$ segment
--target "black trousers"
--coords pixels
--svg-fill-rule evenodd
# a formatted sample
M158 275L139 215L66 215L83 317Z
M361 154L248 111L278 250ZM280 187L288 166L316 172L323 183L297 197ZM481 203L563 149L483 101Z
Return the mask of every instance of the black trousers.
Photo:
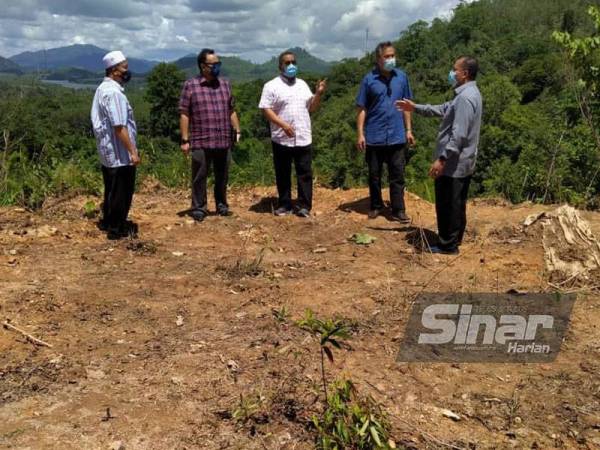
M198 149L192 149L192 211L202 211L207 214L207 179L210 166L214 165L214 195L217 208L228 207L227 198L227 188L230 162L231 158L231 149L204 149L200 148Z
M297 185L298 199L297 204L298 208L305 208L311 211L312 205L313 184L312 163L312 146L288 147L272 142L273 152L273 156L278 194L278 207L292 208L291 192L292 186L292 162L294 163L297 181Z
M407 146L403 144L387 146L372 146L368 145L366 149L366 161L368 166L369 176L369 186L371 209L383 209L384 206L382 196L382 175L384 163L388 165L390 197L392 212L397 213L405 211L404 193L405 185L404 170L405 172Z
M113 168L102 166L102 170L104 186L103 223L110 229L118 229L124 226L130 209L135 188L135 184L136 166L125 166Z
M446 176L441 176L435 180L435 200L439 240L439 247L446 250L455 250L462 242L467 222L466 213L466 206L471 176L462 178L454 178Z

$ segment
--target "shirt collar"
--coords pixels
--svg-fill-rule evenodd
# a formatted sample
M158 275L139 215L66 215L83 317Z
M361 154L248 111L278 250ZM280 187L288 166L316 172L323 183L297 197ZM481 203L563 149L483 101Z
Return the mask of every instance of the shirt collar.
M121 92L125 91L124 90L124 87L119 83L115 80L109 77L104 77L103 82L111 83L118 87Z
M214 85L218 86L220 83L220 81L218 77L214 78L214 79L209 81L206 77L202 75L198 75L199 83L204 86L209 86Z
M295 77L292 79L291 80L280 73L279 77L286 85L291 86L295 85L296 81L297 78Z
M373 71L374 76L378 77L384 80L390 80L397 75L396 69L391 70L391 74L390 78L386 78L380 70L378 66L374 68Z
M476 86L476 81L470 81L468 82L463 84L455 89L456 94L460 94L462 92L470 86Z

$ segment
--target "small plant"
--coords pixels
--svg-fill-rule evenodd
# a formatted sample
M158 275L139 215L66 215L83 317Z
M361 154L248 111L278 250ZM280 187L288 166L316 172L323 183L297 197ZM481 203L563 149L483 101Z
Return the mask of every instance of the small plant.
M263 397L258 395L254 396L249 396L245 397L240 393L239 403L233 411L231 417L240 424L244 424L254 417L255 415L260 409L264 399Z
M376 238L366 233L355 233L355 234L351 236L350 240L359 245L369 245L375 242Z
M381 407L370 397L360 397L353 383L349 380L336 381L332 387L332 393L327 400L326 408L321 417L313 416L312 421L318 433L316 445L317 450L338 450L353 449L357 450L390 449L396 448L396 444L390 437L390 425Z
M514 391L512 397L507 401L507 405L508 413L507 422L509 427L513 426L515 422L515 418L519 415L518 414L521 404L520 403L519 397L516 391Z
M279 309L272 308L272 314L275 321L279 324L283 324L287 322L289 318L290 314L288 309L286 305L284 305Z
M93 219L94 218L98 215L99 211L94 201L90 200L85 203L83 207L84 213L84 217L89 219Z
M217 266L217 270L225 273L230 279L240 279L246 277L256 277L264 272L262 265L266 248L261 248L256 257L251 260L246 260L242 258L238 258L234 264L230 265L221 265Z
M359 397L352 381L348 380L337 381L332 386L331 396L328 392L324 361L326 356L332 364L334 360L332 348L342 349L341 341L350 337L350 330L347 322L339 319L331 319L323 320L315 317L313 312L308 308L304 318L296 322L299 327L319 337L320 341L321 371L325 401L323 413L312 416L312 423L317 431L316 442L316 449L321 450L344 450L348 449L357 450L396 449L396 444L390 437L390 425L381 407L370 397Z
M349 330L345 321L341 320L335 320L331 319L323 320L316 318L312 310L308 309L305 314L305 317L296 323L299 327L318 336L320 340L321 368L321 372L324 392L326 401L328 396L324 362L325 354L332 364L334 360L331 346L341 350L340 340L346 339L350 337Z

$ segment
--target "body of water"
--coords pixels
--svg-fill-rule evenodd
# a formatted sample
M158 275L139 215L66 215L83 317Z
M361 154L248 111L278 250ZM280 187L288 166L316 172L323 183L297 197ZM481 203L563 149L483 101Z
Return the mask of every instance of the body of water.
M40 80L44 83L58 85L69 88L76 89L96 89L97 85L95 84L91 84L77 83L66 80Z

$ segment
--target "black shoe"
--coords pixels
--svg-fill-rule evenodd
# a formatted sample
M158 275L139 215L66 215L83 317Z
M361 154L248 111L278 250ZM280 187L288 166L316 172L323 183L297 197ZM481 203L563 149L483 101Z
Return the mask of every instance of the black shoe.
M124 233L122 228L118 227L119 228L108 228L107 233L107 239L110 240L119 240L128 236L129 235Z
M107 223L102 219L97 222L96 225L99 230L104 232L108 231L109 228Z
M284 207L279 207L274 211L274 215L277 216L286 216L292 214L292 209Z
M127 221L121 225L117 227L107 227L107 238L110 240L117 240L123 238L129 238L136 239L138 236L138 225L131 221Z
M455 255L459 254L459 250L458 247L457 247L450 249L445 249L441 248L438 246L431 246L429 250L433 254Z
M122 228L123 235L124 234L129 237L133 238L137 238L138 236L138 232L139 228L137 224L132 221L127 220Z
M217 214L220 216L224 216L224 217L233 215L227 206L221 206L217 208Z
M371 209L368 213L368 218L370 219L374 219L378 217L381 213L381 209Z
M309 218L310 216L310 211L306 208L300 208L296 213L297 216L300 217L305 218Z
M397 221L401 223L410 223L411 219L407 216L405 212L401 211L396 213L392 213L392 217L391 215L392 220Z
M204 211L200 210L196 211L194 211L190 214L193 220L194 220L197 222L201 222L206 218L206 214Z

